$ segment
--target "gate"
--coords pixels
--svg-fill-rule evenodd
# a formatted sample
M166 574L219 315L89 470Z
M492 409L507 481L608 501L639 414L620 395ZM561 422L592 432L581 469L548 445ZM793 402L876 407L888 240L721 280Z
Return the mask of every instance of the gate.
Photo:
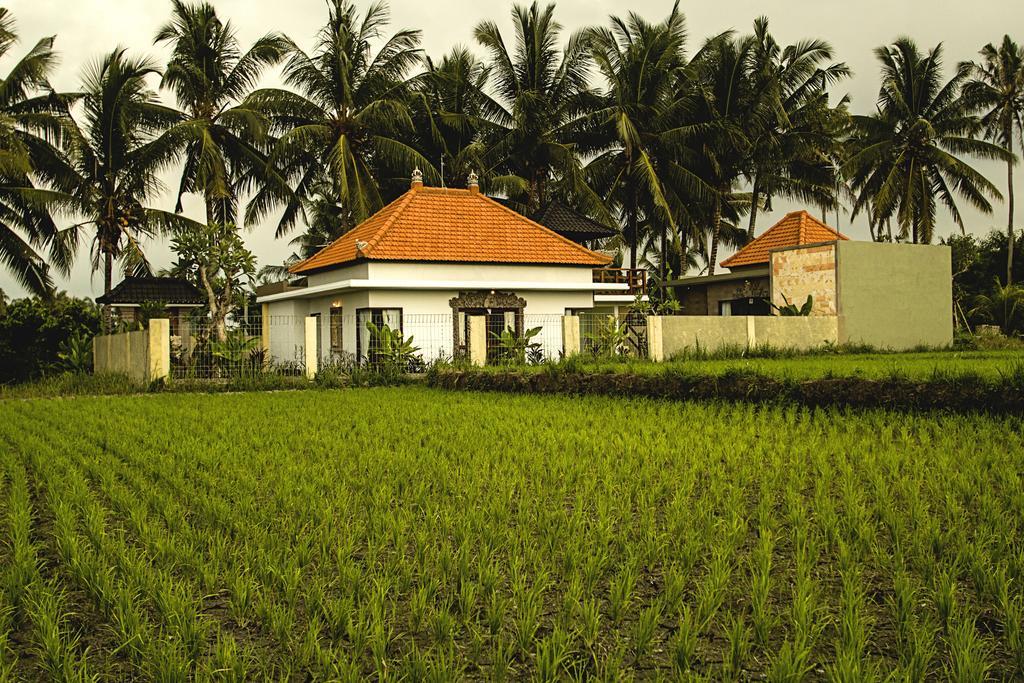
M646 358L648 355L648 337L647 314L643 312L635 310L630 310L623 320L623 325L626 335L628 350L628 354L640 358Z

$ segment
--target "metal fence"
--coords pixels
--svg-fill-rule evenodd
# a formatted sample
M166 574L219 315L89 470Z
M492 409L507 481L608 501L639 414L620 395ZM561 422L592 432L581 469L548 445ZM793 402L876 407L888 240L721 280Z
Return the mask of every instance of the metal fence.
M643 358L647 356L647 317L643 314L624 311L616 315L605 313L580 313L580 349L583 354L604 357L636 357Z
M241 318L229 317L222 326L214 326L209 318L201 316L174 321L171 336L171 374L173 378L224 379L252 374L271 373L302 376L315 360L315 368L369 366L387 363L399 365L404 371L421 372L435 361L448 361L469 357L469 320L466 314L404 314L401 309L365 309L353 314L342 314L333 310L325 314L268 316L265 320L258 315ZM488 364L513 363L536 363L559 358L563 353L562 316L496 312L482 316L486 322L486 356Z

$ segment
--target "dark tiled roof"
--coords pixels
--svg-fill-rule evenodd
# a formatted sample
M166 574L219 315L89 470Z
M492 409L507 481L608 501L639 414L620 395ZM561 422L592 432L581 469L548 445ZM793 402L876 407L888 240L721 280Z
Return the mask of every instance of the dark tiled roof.
M169 277L127 277L114 287L109 294L98 297L96 301L100 304L137 304L153 302L159 302L167 305L202 304L207 301L198 288L186 281Z
M564 236L575 241L609 238L617 234L614 229L590 218L583 214L556 200L551 202L531 217L535 221Z

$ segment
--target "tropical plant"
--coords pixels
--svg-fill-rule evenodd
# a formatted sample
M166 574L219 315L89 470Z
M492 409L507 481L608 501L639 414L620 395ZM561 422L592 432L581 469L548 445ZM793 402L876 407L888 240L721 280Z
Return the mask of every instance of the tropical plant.
M754 46L750 67L757 104L765 113L751 122L758 126L750 133L751 144L749 165L746 172L752 182L747 237L753 240L758 212L762 204L769 210L773 196L794 198L826 208L837 206L836 187L838 182L837 171L833 161L839 151L840 135L847 122L845 97L833 108L829 103L829 88L851 74L846 64L832 62L833 48L825 41L812 39L781 47L768 31L768 18L762 17L755 21L753 38Z
M593 355L599 358L616 358L626 356L628 348L629 334L627 326L613 315L608 315L596 320L592 331L584 335L587 350Z
M746 169L752 149L751 133L762 128L766 110L757 106L756 85L749 72L756 45L752 37L738 37L728 32L708 40L699 57L695 59L693 122L689 127L690 138L697 151L699 172L711 190L711 205L709 215L709 245L707 259L707 273L712 276L716 270L719 245L725 220L734 220L738 217L732 202L735 184Z
M781 316L787 317L806 316L810 316L813 309L813 295L808 295L804 303L799 307L794 303L789 301L785 294L781 294L784 303L782 306L770 302L771 307Z
M990 293L977 296L970 314L976 316L981 321L999 326L1003 333L1008 335L1024 333L1024 287L1011 284L1005 285L996 278Z
M1014 236L1014 183L1013 172L1016 159L1013 155L1015 138L1024 150L1024 49L1005 35L998 47L990 43L984 46L980 52L981 61L970 65L971 80L963 86L965 93L971 101L981 108L981 121L986 138L1005 148L1007 169L1007 202L1008 206L1006 284L1013 284Z
M76 330L59 346L58 357L67 371L77 374L84 374L89 372L93 366L92 338L80 330Z
M59 354L64 351L70 339L76 335L88 340L100 330L99 308L90 300L74 298L59 292L48 298L32 297L14 299L8 302L0 317L0 384L35 379L47 374L63 370L65 366Z
M493 186L524 205L529 215L556 196L576 198L599 211L601 202L584 180L580 158L601 146L600 138L586 139L583 123L584 114L601 106L588 83L590 56L583 32L571 34L564 49L558 49L562 27L554 18L554 3L541 6L535 1L529 7L514 5L511 12L515 36L515 43L510 48L494 21L480 22L473 31L477 41L489 54L493 96L484 101L484 113L490 123L486 137L485 171Z
M431 163L407 141L412 134L412 121L408 102L411 86L406 74L420 60L419 31L401 30L386 39L375 54L371 48L389 19L386 3L374 3L360 19L355 6L347 0L330 0L329 20L319 33L313 52L309 55L291 42L283 73L285 84L295 91L277 88L258 90L247 97L242 107L265 115L272 122L272 132L280 135L272 148L265 177L253 183L258 188L247 207L247 223L258 222L277 206L285 206L275 234L282 237L303 219L304 203L320 183L327 182L342 208L340 219L344 230L353 227L383 206L385 199L406 186L396 180L389 188L381 181L407 177L414 167L421 167L430 178L438 177Z
M960 91L970 72L970 66L961 64L947 82L942 79L942 44L923 54L910 38L900 38L893 45L877 48L875 53L882 66L882 82L877 113L869 116L852 116L854 150L842 167L855 195L852 216L865 210L874 224L879 225L895 218L899 228L898 238L915 242L931 243L939 205L943 205L962 232L965 226L957 203L959 197L984 213L992 213L989 197L1001 198L997 188L961 157L968 155L984 159L1007 160L1007 153L998 145L972 137L977 130L978 120L973 114L975 105Z
M521 336L511 327L506 327L501 333L491 332L491 336L497 343L496 353L499 363L505 365L522 365L528 362L536 362L543 357L541 343L533 340L540 334L542 327L526 329Z
M255 275L255 258L245 245L236 226L232 223L222 224L214 223L193 229L178 231L172 241L172 247L178 257L177 272L195 282L206 295L211 327L214 341L225 342L227 338L226 319L231 310L238 305L244 280L251 280Z
M366 321L366 327L370 334L368 358L365 359L371 367L383 374L396 376L407 371L417 362L420 348L414 345L414 336L405 338L401 330L392 328L384 322L379 327L371 321Z
M687 65L684 51L686 36L684 19L677 2L664 22L651 24L633 12L627 18L611 17L611 28L595 28L588 32L591 56L607 85L607 92L602 95L601 108L588 116L600 129L600 136L615 142L588 165L588 173L601 179L598 186L611 205L618 207L625 220L624 237L630 252L630 268L637 268L642 227L657 224L660 229L659 260L661 279L667 278L669 234L676 231L675 216L681 203L676 195L684 191L697 196L709 194L702 179L680 162L678 152L671 138L683 101L677 94Z
M87 219L69 228L68 236L72 245L77 247L78 235L85 231L92 233L92 265L94 270L102 269L104 293L110 293L115 259L120 260L127 270L146 273L149 269L142 243L145 237L198 226L196 222L174 213L144 206L145 202L159 193L162 187L157 174L173 157L173 141L158 134L178 120L177 112L158 103L146 83L146 78L158 72L156 64L149 59L129 57L121 47L91 64L85 72L82 97L83 125L76 133L72 148L72 162L76 176L74 191L75 209Z
M442 183L447 186L463 186L470 173L482 168L481 156L483 151L481 136L488 124L484 116L486 100L485 89L490 76L490 68L464 47L456 47L442 57L440 62L436 63L428 57L424 58L425 71L415 80L412 107L417 147L429 160L439 162Z
M256 85L263 70L281 60L290 44L280 33L269 33L258 40L243 54L233 25L219 19L213 6L206 2L192 4L179 0L172 0L172 18L157 33L155 43L171 45L172 53L160 84L173 92L181 109L179 119L165 134L172 142L175 155L184 152L184 162L177 193L177 212L182 211L182 195L195 192L204 198L207 223L236 221L237 181L245 174L256 178L265 168L266 159L259 149L267 129L267 121L256 112L239 105Z
M251 336L244 330L232 330L226 334L223 340L211 340L210 345L210 354L216 361L219 369L231 376L235 376L244 369L253 367L260 368L263 364L259 356L261 348L261 342L259 337Z
M59 231L50 214L50 210L66 208L68 197L59 188L68 189L72 177L58 145L67 138L67 104L71 97L55 94L48 80L58 60L53 48L54 38L41 39L0 78L0 261L18 282L35 295L49 295L53 288L51 274L41 249L48 248L49 263L64 275L68 274L74 254L60 238ZM18 39L14 21L7 8L0 8L0 60L6 56ZM46 189L40 186L40 181L60 186Z

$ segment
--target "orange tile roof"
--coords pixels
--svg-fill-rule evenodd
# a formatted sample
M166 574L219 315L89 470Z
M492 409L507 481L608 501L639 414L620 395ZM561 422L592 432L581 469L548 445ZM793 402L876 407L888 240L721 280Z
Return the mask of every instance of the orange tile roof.
M592 251L553 232L478 192L461 189L432 188L419 186L411 189L362 223L308 259L292 266L290 273L304 273L350 263L359 259L394 261L414 261L604 266L611 262L610 257Z
M789 213L774 225L733 255L721 262L722 267L733 268L764 264L769 262L771 251L787 247L849 239L843 235L803 210Z

